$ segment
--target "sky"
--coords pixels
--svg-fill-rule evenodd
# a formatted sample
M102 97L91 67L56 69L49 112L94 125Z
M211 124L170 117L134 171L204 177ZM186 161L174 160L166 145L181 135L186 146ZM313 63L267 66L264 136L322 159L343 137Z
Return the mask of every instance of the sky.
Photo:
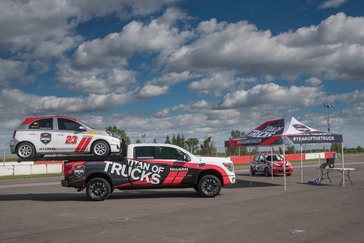
M362 0L292 0L288 1L264 0L102 0L1 0L0 5L0 121L0 149L8 149L13 131L27 116L64 115L75 117L96 128L103 129L111 125L125 131L133 142L145 135L145 142L164 142L166 137L180 134L186 138L198 138L200 143L211 135L215 146L222 149L232 130L249 132L264 121L292 117L315 129L326 131L328 112L330 112L331 132L343 134L345 147L364 146L364 5ZM334 104L333 108L327 109L322 104Z

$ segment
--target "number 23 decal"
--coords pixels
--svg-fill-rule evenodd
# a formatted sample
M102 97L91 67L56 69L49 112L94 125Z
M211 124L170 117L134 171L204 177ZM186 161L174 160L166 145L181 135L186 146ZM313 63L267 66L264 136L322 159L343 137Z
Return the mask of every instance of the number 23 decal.
M77 142L78 137L76 136L67 136L66 139L65 144L76 144Z

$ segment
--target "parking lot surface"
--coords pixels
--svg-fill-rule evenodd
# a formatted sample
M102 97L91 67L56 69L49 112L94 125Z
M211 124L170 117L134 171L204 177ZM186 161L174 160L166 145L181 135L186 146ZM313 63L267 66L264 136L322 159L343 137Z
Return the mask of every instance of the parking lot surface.
M273 178L257 175L250 178L248 166L236 166L237 181L235 185L223 188L220 195L214 198L202 198L192 189L179 189L116 191L107 200L100 202L88 201L84 191L78 192L71 188L64 188L60 186L61 177L51 178L16 180L0 180L0 242L7 242L363 242L364 236L364 193L364 155L360 156L345 156L345 167L356 168L351 173L352 185L347 181L345 187L340 186L341 175L335 171L330 174L332 184L311 185L307 182L318 177L318 161L304 163L304 183L301 183L299 163L294 163L294 174L287 177L287 191L283 185L284 176L278 176ZM341 167L340 159L334 167Z

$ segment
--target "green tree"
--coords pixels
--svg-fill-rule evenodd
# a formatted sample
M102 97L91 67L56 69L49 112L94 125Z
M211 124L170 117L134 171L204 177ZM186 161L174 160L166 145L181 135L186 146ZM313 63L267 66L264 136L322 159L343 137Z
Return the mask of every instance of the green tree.
M341 153L341 144L339 143L335 143L331 144L331 151L334 151L338 153Z
M210 136L203 141L203 144L199 145L201 146L201 155L210 156L215 156L217 151L213 144L212 137Z
M196 138L188 138L186 141L187 148L190 152L194 154L198 148L199 140Z
M171 144L171 142L169 136L170 135L167 135L165 141L166 144Z
M125 131L119 129L115 126L109 126L105 128L107 129L106 130L119 135L125 142L126 144L130 144L131 142L130 138L126 135Z
M287 150L286 153L289 154L294 154L295 152L295 147L293 146L287 146Z
M253 148L250 152L251 155L254 155L259 154L259 148L257 147L253 147Z

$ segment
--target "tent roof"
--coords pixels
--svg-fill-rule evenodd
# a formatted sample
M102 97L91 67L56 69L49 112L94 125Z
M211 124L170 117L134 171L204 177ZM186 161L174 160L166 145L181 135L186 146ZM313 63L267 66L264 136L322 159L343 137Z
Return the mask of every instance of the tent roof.
M280 145L284 144L289 145L311 143L343 143L343 138L341 134L333 134L317 130L307 126L297 120L293 117L281 119L268 121L259 126L247 134L239 138L225 141L225 147L250 146L261 146Z

